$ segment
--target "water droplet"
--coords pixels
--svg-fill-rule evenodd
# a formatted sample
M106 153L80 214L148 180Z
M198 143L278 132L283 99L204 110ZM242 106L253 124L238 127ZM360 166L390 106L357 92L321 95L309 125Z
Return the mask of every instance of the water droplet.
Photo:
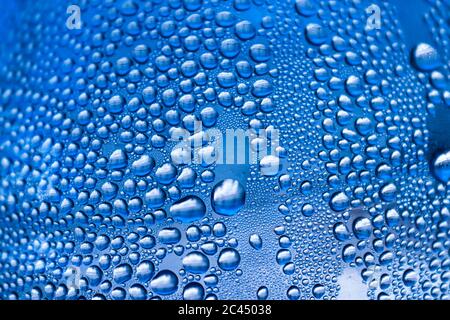
M419 70L424 71L430 71L435 69L439 67L441 63L439 55L435 48L430 45L426 43L419 43L413 50L412 57L414 64Z
M170 212L173 217L178 220L182 222L191 222L196 221L202 218L206 213L206 207L204 203L201 199L196 196L187 196L175 202L170 208Z
M246 193L244 188L239 181L232 179L225 179L218 183L213 189L211 196L211 203L213 208L216 213L223 215L230 216L234 215L244 206Z
M186 255L182 260L183 266L186 270L188 272L196 274L202 274L208 271L209 267L209 259L203 253L196 251L195 251Z
M447 183L450 179L450 151L448 152L444 152L438 155L433 162L432 168L435 175L439 180L445 183Z
M172 271L168 270L163 270L158 272L155 277L151 280L150 285L152 289L156 294L163 295L169 295L174 293L177 291L179 282L178 278Z
M115 267L113 271L113 278L117 283L122 284L130 280L132 276L133 272L133 271L130 265L126 263L125 263Z
M220 253L217 261L218 265L222 270L229 271L235 270L238 266L241 260L240 255L235 249L231 248L225 248L227 249L223 249Z

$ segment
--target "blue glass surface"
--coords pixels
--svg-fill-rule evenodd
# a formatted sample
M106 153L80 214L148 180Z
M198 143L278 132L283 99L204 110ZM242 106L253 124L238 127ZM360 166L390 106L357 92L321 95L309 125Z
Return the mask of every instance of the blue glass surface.
M450 78L450 0L379 1L364 0L52 0L0 2L0 299L448 299L450 292Z

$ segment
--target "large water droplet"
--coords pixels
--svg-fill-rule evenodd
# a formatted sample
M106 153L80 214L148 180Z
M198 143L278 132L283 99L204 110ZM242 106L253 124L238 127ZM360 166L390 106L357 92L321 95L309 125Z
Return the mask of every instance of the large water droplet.
M414 64L419 70L424 71L430 71L435 69L441 65L439 54L436 49L430 45L426 43L420 43L413 49L412 58Z
M113 271L113 278L117 283L122 284L126 282L131 279L133 271L130 265L126 263L125 263L115 267Z
M335 211L342 211L348 208L350 204L350 201L347 195L343 192L337 192L331 197L330 204L331 208Z
M235 270L238 266L240 262L240 255L238 251L232 248L226 248L221 251L218 258L218 265L222 270L229 271Z
M438 155L433 162L432 168L433 172L438 179L443 182L446 183L449 181L450 177L450 151L448 151Z
M155 277L151 280L150 285L152 289L156 294L163 295L169 295L177 291L179 282L178 278L172 271L168 270L163 270L158 272Z
M245 202L246 193L244 188L239 181L232 179L225 179L217 184L214 188L211 195L211 203L213 208L216 213L223 215L230 216L234 215L244 206Z
M175 202L170 208L170 212L173 217L178 220L182 222L191 222L196 221L202 218L206 213L206 207L203 201L199 197L191 195L193 196L187 196Z
M196 251L188 254L182 259L183 266L186 270L188 272L196 274L202 274L206 272L208 270L209 266L209 260L207 256L200 252Z

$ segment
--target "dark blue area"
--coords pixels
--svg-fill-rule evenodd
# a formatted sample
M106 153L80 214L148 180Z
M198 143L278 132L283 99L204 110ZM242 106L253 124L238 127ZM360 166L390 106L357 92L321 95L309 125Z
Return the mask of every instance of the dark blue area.
M405 38L405 42L409 50L414 47L417 43L422 42L429 42L432 40L431 35L424 19L424 14L428 11L430 7L425 0L396 0L391 2L397 7L398 13L398 18L402 26Z

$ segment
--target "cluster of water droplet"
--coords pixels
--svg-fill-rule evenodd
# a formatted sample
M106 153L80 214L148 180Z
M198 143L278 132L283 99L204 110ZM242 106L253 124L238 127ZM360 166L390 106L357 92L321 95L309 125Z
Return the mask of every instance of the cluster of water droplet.
M348 270L357 270L364 285L363 295L372 298L448 298L450 274L449 150L435 148L427 125L438 107L449 107L448 62L432 44L421 43L411 52L411 64L392 6L383 5L383 29L370 31L365 24L367 1L157 0L77 1L82 10L82 29L65 30L65 5L42 0L24 9L13 40L0 56L8 64L0 64L0 297L8 299L225 299L230 298L269 299L335 299L349 289ZM206 128L265 131L267 140L255 135L249 145L254 150L274 142L275 152L260 159L257 164L217 164L213 161L187 162L193 152L209 156L217 153L206 132ZM186 130L190 133L188 146L180 149L170 137ZM270 141L273 130L281 130L279 141Z

